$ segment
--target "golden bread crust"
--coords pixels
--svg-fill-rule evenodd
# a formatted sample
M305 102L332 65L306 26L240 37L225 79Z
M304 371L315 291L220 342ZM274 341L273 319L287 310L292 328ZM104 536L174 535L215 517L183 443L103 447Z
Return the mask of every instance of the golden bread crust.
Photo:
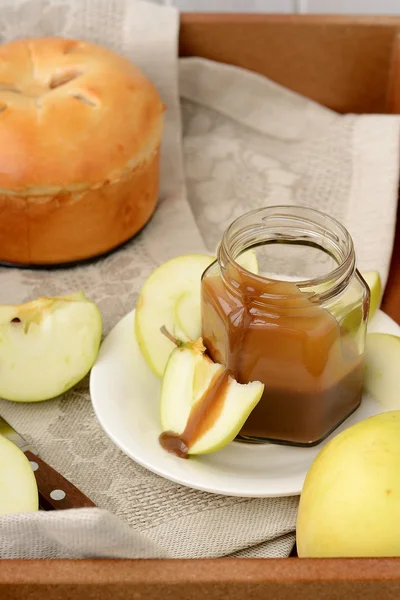
M79 193L63 192L54 196L38 196L24 198L0 194L0 261L23 265L53 265L73 262L100 255L118 246L129 239L145 225L155 210L158 194L159 160L159 152L157 148L151 159L142 163L113 183L107 183L96 189L89 189Z
M26 203L38 197L57 195L61 190L74 192L97 188L123 179L144 162L152 161L161 141L164 107L154 86L141 72L126 59L103 47L82 41L59 38L33 38L0 45L0 193L3 204L8 195L16 201L10 210L15 211L18 205L17 198Z

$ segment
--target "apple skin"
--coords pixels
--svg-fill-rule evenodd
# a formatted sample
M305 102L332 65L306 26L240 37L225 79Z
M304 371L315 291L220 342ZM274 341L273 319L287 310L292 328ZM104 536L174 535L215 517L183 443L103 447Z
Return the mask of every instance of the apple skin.
M379 308L382 296L382 284L379 272L375 271L367 272L361 274L370 289L370 300L369 319L372 319L378 308Z
M366 338L366 347L365 351L366 361L366 373L364 386L365 390L369 393L387 410L400 409L400 337L391 334L379 333L369 333Z
M102 330L102 320L100 312L96 304L87 299L83 292L77 292L65 296L53 297L42 297L27 303L18 305L0 305L0 363L4 368L0 383L0 398L16 402L40 402L54 398L69 390L85 377L96 360L101 340Z
M211 255L191 254L176 257L164 263L150 274L143 285L137 303L134 326L136 338L142 354L150 368L157 376L162 377L169 357L174 347L173 343L162 334L160 330L164 325L170 333L179 334L176 319L175 305L185 292L197 293L200 298L201 275L215 259ZM200 316L194 315L200 322Z
M163 325L173 334L182 341L196 340L201 334L201 311L200 307L201 287L201 277L205 270L216 260L214 256L203 254L189 254L176 257L164 263L152 272L143 285L137 302L134 327L137 340L142 354L150 368L157 376L162 377L169 357L173 349L173 344L160 333L160 329ZM247 250L237 260L242 266L254 272L258 272L258 264L254 250Z
M389 557L400 556L400 411L390 411L365 419L342 432L330 441L317 456L307 475L301 496L297 524L297 548L299 557Z
M245 384L240 384L231 378L221 414L217 421L202 437L198 439L194 445L189 448L189 455L197 455L214 453L222 449L232 442L236 438L250 414L262 397L264 386L261 382L255 381Z
M176 302L174 308L174 323L176 323L174 330L175 336L183 341L197 340L201 335L201 297L197 289L197 293L186 292L181 295Z
M15 513L33 512L38 510L38 493L35 475L29 461L23 452L13 443L0 434L0 515Z
M195 342L189 342L173 350L168 360L163 377L160 404L161 424L163 431L169 431L180 434L184 431L192 409L208 390L215 377L224 373L225 369L222 365L212 362L204 353L205 349L200 338ZM222 407L214 423L188 449L188 455L208 454L218 451L233 441L243 426L249 415L261 398L265 385L257 381L246 384L239 384L233 378L229 377Z

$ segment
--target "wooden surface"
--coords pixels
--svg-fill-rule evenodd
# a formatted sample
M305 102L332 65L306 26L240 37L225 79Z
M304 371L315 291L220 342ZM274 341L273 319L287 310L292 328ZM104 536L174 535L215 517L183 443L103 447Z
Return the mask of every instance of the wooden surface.
M35 561L0 561L0 600L168 600L307 600L311 599L326 600L398 600L400 596L400 559L358 560L310 560L290 558L274 560L241 560L225 559L202 561L54 561L50 563ZM396 38L400 25L400 18L323 17L293 16L193 15L182 15L180 50L182 55L196 55L238 65L261 73L335 110L343 112L400 112L400 55ZM400 322L400 233L399 229L384 304L386 311Z
M365 17L294 15L183 14L181 19L180 52L181 56L199 56L224 63L233 64L259 73L336 111L344 113L400 113L400 17ZM400 323L400 212L389 279L382 307L390 316Z
M360 17L296 15L228 15L184 14L181 20L180 51L181 56L199 56L224 63L233 64L262 74L281 84L339 112L386 112L388 81L391 67L392 49L396 32L400 27L400 17Z
M276 559L263 560L257 559L220 559L197 561L140 560L136 561L123 560L117 561L108 560L62 561L51 562L45 569L42 561L0 561L0 600L315 600L398 600L400 596L400 559L375 560L371 559L334 560Z
M388 283L382 305L383 309L400 324L400 201L398 204L396 233ZM388 92L387 97L387 112L394 114L400 114L400 32L397 32L394 38L391 55L391 66L387 88Z
M400 204L399 202L397 213L397 223L396 234L390 270L389 277L382 304L382 309L400 324Z

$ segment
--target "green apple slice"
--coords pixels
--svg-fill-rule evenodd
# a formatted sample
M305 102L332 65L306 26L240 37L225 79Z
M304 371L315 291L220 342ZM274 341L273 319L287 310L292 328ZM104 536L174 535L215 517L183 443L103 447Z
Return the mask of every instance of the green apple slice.
M185 428L191 410L197 398L201 396L211 383L213 377L224 370L223 366L205 358L201 352L197 352L188 345L174 349L168 360L163 377L160 406L161 414L161 425L164 431L182 432Z
M235 259L238 264L248 271L255 274L259 274L259 266L255 249L253 248L249 248L243 252ZM215 253L217 257L219 250L220 246L220 243L218 243Z
M174 328L174 333L179 339L186 340L197 340L201 335L201 295L197 289L185 292L178 298L175 307L175 318L176 324ZM242 267L251 272L257 274L258 272L258 263L255 251L253 249L249 249L239 256L236 260Z
M193 293L196 297L200 298L201 277L206 268L215 260L212 256L196 254L180 256L170 260L160 266L148 277L143 286L140 293L135 314L135 332L140 349L146 361L150 367L158 376L162 376L169 356L174 347L173 343L163 335L160 330L164 326L179 337L177 327L177 318L175 306L185 293Z
M259 274L259 267L257 258L256 253L254 249L248 249L236 258L236 262L248 271L254 274Z
M245 384L240 384L230 377L224 404L220 415L213 426L189 448L189 454L191 455L212 453L222 449L234 440L242 428L251 412L260 400L263 393L264 385L260 382L256 381Z
M366 338L366 368L365 389L373 395L378 402L382 404L385 408L391 410L400 408L400 337L389 334L379 333L369 333Z
M41 401L56 397L71 388L87 374L95 362L98 353L102 331L102 321L99 309L94 303L88 300L82 292L58 297L44 297L25 304L0 306L0 397L9 400L25 402Z
M38 493L36 481L32 468L29 461L23 452L13 443L6 438L0 435L0 515L15 513L33 512L38 510Z
M335 318L340 322L341 326L351 332L354 337L361 336L362 338L364 334L363 315L363 308L359 293L351 287L346 290L339 299L329 306L328 309ZM371 319L379 306L382 293L382 289L380 277L378 271L372 271L361 274L370 289L370 300L369 319Z
M184 344L173 351L170 356L164 374L161 395L161 423L164 431L176 433L178 437L183 433L190 418L191 412L202 401L215 382L215 378L225 373L225 366L213 362L205 354L200 339L200 346L199 342ZM265 386L260 382L252 382L246 385L238 383L230 376L224 394L223 403L215 420L192 444L188 441L188 455L211 453L221 449L233 441L243 426L249 415L261 398Z
M382 285L380 276L378 271L372 271L361 274L370 288L370 302L369 319L371 319L379 307L381 301L382 293Z
M199 338L201 334L201 293L186 292L178 298L174 308L177 327L175 330L175 334L179 339L188 340L195 340Z
M194 254L180 256L168 261L155 270L148 278L142 288L138 301L135 316L135 331L139 346L146 361L150 367L158 376L162 376L169 356L174 347L172 342L160 333L160 329L164 326L182 341L195 340L201 336L201 276L210 264L216 259L211 256ZM254 250L247 250L237 260L243 267L254 272L258 272L258 264Z

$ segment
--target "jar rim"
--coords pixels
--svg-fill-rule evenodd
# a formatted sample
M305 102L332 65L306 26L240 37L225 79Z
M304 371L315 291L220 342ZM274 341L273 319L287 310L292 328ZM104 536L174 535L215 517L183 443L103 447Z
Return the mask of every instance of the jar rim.
M272 205L251 210L237 217L225 230L218 251L218 260L220 261L222 251L230 261L234 263L235 267L259 281L284 281L275 277L259 275L248 270L237 262L238 255L234 257L229 244L229 238L235 228L251 216L256 216L262 213L271 212L271 217L286 216L283 214L279 215L279 211L287 214L291 211L291 217L295 219L307 216L315 216L323 219L341 232L346 242L346 251L341 261L335 268L320 276L301 280L293 280L298 289L307 293L307 288L322 287L324 291L316 296L323 301L327 300L341 293L345 288L349 279L354 273L356 269L354 246L352 238L346 227L334 217L320 210L300 205ZM249 244L242 252L250 249L256 245ZM303 215L296 216L295 212L299 212ZM271 294L271 297L277 298L277 295ZM267 214L262 220L266 221ZM311 294L314 298L316 293Z

